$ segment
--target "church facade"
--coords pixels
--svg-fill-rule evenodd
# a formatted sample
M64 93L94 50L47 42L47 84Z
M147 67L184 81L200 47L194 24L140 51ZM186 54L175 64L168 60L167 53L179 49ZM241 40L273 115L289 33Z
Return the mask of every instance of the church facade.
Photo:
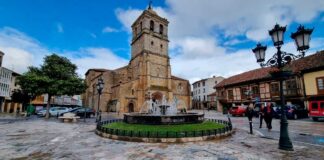
M171 71L170 58L168 52L168 20L159 16L150 6L140 15L132 25L131 59L128 65L114 70L102 69L89 69L86 73L86 82L88 87L83 98L85 106L91 107L97 109L98 105L98 96L96 84L100 76L104 81L104 88L101 94L99 108L105 112L139 112L145 101L151 98L155 101L161 101L163 96L169 101L175 100L179 103L178 109L186 107L188 110L191 105L191 90L189 81L175 76L171 76Z

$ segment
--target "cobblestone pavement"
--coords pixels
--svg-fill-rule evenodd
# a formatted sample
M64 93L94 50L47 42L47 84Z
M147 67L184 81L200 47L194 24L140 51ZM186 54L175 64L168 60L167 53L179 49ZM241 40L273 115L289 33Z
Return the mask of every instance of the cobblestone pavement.
M309 143L315 145L319 145L324 147L324 121L315 122L307 118L303 119L293 120L288 120L289 126L289 134L292 141L298 143ZM273 129L269 133L263 120L263 128L259 128L260 123L258 118L253 118L253 130L262 137L266 138L275 139L279 139L280 133L280 119L273 119L272 123ZM249 131L249 125L247 117L234 117L230 116L232 122L235 127L238 128L248 131ZM226 116L222 115L222 114L211 111L210 112L206 111L205 112L206 117L211 118L215 117L226 118ZM204 112L202 111L195 111L198 112Z
M295 151L289 152L283 151L278 149L278 141L276 140L261 138L257 135L251 135L244 129L237 127L235 134L231 137L220 140L178 144L150 143L140 143L119 141L102 138L94 134L95 126L93 118L85 123L81 121L77 123L62 123L54 118L47 120L33 117L28 120L9 121L3 121L0 117L0 159L99 159L117 160L122 159L171 159L182 160L193 159L274 159L321 159L324 155L324 148L304 143L294 145ZM220 118L227 118L216 113L210 113L209 115ZM103 115L103 119L115 118L117 115ZM240 125L235 122L235 126Z

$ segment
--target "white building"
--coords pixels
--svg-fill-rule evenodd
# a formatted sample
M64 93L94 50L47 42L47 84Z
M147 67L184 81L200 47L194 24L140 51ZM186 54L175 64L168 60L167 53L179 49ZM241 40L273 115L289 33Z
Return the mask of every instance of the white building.
M19 74L11 70L4 67L2 67L2 62L4 54L4 53L0 51L0 112L4 111L5 103L6 100L11 100L11 95L14 89L17 89L18 87L16 83L16 78ZM11 107L10 104L9 106Z
M214 86L223 80L224 80L224 77L218 76L219 77L213 76L212 78L208 78L197 81L192 84L193 86L192 98L193 104L192 102L193 108L194 109L202 109L203 107L206 108L208 100L207 99L207 95L208 95L215 92Z

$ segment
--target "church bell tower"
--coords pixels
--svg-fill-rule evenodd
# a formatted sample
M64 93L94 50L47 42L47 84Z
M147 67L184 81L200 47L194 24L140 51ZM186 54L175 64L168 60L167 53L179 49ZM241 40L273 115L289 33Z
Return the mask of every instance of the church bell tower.
M150 4L148 8L149 9L144 10L143 12L132 25L132 32L131 53L131 57L133 58L140 54L144 52L156 54L166 56L168 56L168 23L167 19L160 17L152 8Z

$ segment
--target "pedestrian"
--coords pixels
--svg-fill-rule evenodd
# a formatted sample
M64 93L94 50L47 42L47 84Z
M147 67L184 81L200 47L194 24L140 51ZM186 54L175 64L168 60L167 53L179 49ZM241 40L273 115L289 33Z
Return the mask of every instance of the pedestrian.
M272 122L273 114L274 112L272 103L268 102L266 104L266 108L265 106L263 110L264 118L269 132L272 128Z
M249 105L246 110L246 114L248 118L250 127L250 134L253 134L252 125L252 120L254 113L254 109L253 105Z
M264 117L263 108L264 110L264 103L261 103L260 105L259 116L260 124L259 128L262 128L262 125Z

